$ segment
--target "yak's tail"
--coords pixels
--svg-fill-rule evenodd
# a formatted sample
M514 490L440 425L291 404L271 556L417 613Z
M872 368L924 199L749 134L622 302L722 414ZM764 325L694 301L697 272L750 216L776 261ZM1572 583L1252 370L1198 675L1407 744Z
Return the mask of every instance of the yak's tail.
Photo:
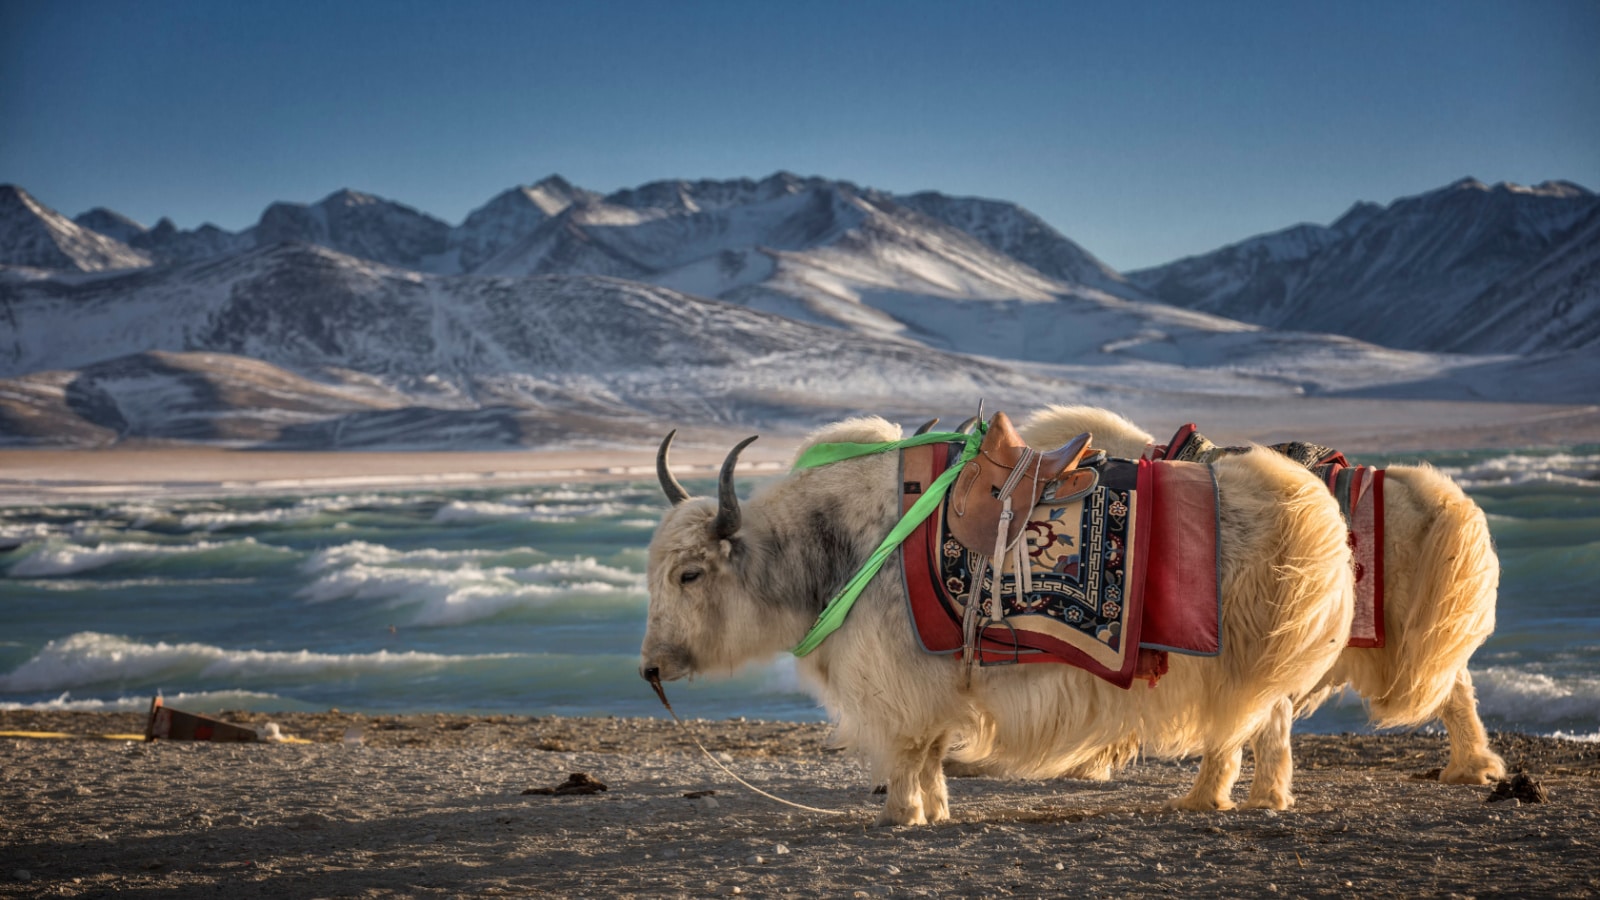
M1449 478L1427 465L1390 467L1386 473L1386 485L1404 484L1419 514L1432 513L1432 520L1412 561L1409 602L1391 622L1391 679L1381 694L1369 697L1372 720L1381 727L1417 726L1433 718L1453 688L1457 673L1494 630L1499 566L1483 511Z

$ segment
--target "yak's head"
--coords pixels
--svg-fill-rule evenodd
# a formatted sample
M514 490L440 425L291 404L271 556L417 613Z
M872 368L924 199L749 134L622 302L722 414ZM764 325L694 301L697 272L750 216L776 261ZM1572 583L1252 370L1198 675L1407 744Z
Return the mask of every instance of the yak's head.
M701 672L733 669L756 656L775 651L769 621L764 622L762 605L752 595L743 576L753 550L742 531L743 517L732 478L739 454L755 437L742 441L728 454L721 470L717 499L693 499L671 473L667 456L675 432L667 434L657 454L657 476L671 505L650 544L648 564L649 608L647 630L641 651L640 675L648 680L657 677L666 682Z

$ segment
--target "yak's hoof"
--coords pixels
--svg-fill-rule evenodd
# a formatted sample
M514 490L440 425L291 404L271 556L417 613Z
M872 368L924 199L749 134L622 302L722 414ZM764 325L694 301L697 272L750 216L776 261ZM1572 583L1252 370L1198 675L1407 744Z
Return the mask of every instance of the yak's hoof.
M875 822L875 826L879 827L896 826L925 825L929 822L921 810L907 811L897 816L886 808L878 817Z
M1442 783L1476 785L1491 784L1505 776L1505 765L1499 758L1474 760L1468 763L1459 765L1454 764L1448 765L1440 772L1439 779Z
M1172 799L1166 802L1165 809L1172 811L1195 811L1199 812L1216 811L1227 811L1235 809L1236 805L1230 800L1220 800L1213 798L1197 798L1189 795Z
M1264 797L1250 796L1243 805L1243 809L1258 809L1287 810L1293 807L1296 799L1289 793L1282 793L1274 791Z

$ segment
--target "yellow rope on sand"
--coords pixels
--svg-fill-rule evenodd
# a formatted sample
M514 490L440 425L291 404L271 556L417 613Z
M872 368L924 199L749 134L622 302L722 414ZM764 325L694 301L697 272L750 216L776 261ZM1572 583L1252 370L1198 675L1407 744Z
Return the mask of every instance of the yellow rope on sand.
M31 731L0 731L0 737L36 739L90 739L113 740L145 740L145 734L116 734L82 735L59 732Z
M78 739L124 741L146 741L145 734L91 734L85 735L60 732L30 731L0 731L0 738L47 739ZM294 736L282 735L279 740L262 743L278 743L311 744L311 740Z

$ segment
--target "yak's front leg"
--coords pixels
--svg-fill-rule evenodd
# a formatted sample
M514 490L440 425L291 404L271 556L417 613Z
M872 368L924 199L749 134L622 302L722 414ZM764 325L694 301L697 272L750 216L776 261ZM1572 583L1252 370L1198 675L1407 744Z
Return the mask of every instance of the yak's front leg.
M902 739L895 742L881 768L887 772L887 797L885 807L877 821L878 825L919 825L948 818L948 801L940 766L947 741L942 734L933 738Z
M948 736L942 735L930 744L920 775L924 813L929 825L949 821L948 789L944 773L944 756L948 749L950 742Z

